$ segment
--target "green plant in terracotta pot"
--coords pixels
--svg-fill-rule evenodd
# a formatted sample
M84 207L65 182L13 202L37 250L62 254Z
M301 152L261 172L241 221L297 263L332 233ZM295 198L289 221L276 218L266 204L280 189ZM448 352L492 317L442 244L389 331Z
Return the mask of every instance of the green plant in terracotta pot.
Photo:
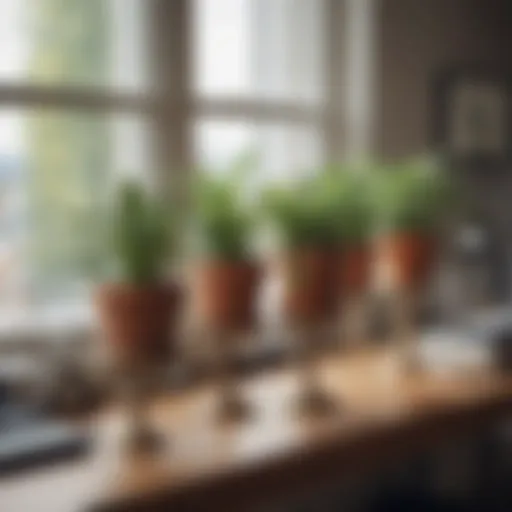
M205 172L198 176L194 199L193 230L199 257L194 269L193 293L196 318L206 330L217 338L219 350L222 354L225 377L230 377L229 366L233 348L231 343L240 336L249 332L255 327L256 304L260 273L254 250L254 240L257 223L253 205L254 198L247 197L247 174L252 167L251 161L241 157L221 174L209 174ZM233 418L242 415L245 408L242 400L235 392L235 386L229 380L223 390L220 411L221 417Z
M160 201L138 183L129 182L120 185L115 194L113 202L105 216L105 226L98 226L98 230L104 229L103 256L109 279L97 289L96 303L103 331L113 350L116 366L134 382L156 364L169 359L175 335L174 331L179 301L178 285L166 275L172 253L172 217ZM134 442L144 441L148 432L140 422L134 426ZM133 411L138 413L139 404ZM134 395L141 390L135 389Z
M376 199L386 231L383 241L385 251L394 269L397 284L402 288L414 289L423 285L429 277L438 252L439 232L446 217L448 206L453 197L450 177L438 166L424 160L416 160L385 168L380 173Z
M449 175L439 167L428 161L417 160L400 164L381 170L376 199L386 231L382 240L381 250L386 262L393 272L394 282L396 339L403 352L405 370L416 370L419 365L417 350L416 319L418 304L422 290L430 275L438 255L440 230L447 217L448 209L454 201Z
M266 216L274 232L280 252L280 266L284 284L283 299L283 312L287 321L293 325L308 327L317 326L327 320L335 308L336 292L336 258L338 247L338 230L336 225L334 196L329 181L324 176L307 179L288 187L276 187L267 189L264 196L264 207Z
M367 287L371 271L373 254L371 245L376 223L376 210L371 197L372 178L374 174L372 165L349 165L337 166L331 169L335 177L333 187L335 198L335 215L339 241L341 247L339 275L340 293L343 297L350 297L357 296L363 293Z
M272 187L266 190L263 201L264 210L278 245L278 257L282 286L282 312L286 325L293 332L301 350L303 365L304 388L299 401L299 406L306 414L333 411L333 402L317 381L317 373L314 367L314 357L312 353L335 316L337 306L338 290L337 283L339 236L336 218L336 203L330 176L319 175L312 178L307 178L287 187Z
M345 335L343 339L351 344L360 342L366 337L365 328L365 293L369 284L373 266L373 237L376 221L375 207L371 194L373 174L373 166L366 164L347 164L331 166L329 169L331 177L329 186L332 194L332 199L336 224L338 244L337 271L338 319Z

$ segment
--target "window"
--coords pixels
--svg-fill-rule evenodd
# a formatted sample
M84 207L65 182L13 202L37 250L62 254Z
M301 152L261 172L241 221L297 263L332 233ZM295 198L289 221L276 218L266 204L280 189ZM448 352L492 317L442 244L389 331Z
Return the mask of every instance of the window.
M249 153L254 154L257 165L257 181L261 183L276 182L286 183L312 171L322 159L323 149L321 136L314 125L285 122L267 122L229 121L205 119L200 119L196 121L194 137L196 157L203 167L211 172L222 172L239 155Z
M230 161L249 149L257 155L258 168L254 177L259 184L274 180L288 181L313 170L326 158L328 83L326 71L328 0L0 0L0 320L20 314L24 320L43 310L62 310L74 304L88 306L89 271L95 266L94 235L98 205L111 184L127 173L143 179L162 179L173 187L172 169L187 169L194 160L219 173Z
M20 317L22 322L45 310L63 309L76 303L85 307L91 273L95 264L99 205L112 182L127 173L138 175L152 167L150 132L151 113L140 101L140 93L149 94L147 43L147 2L139 0L0 0L0 320Z
M318 166L324 158L322 108L326 99L326 81L325 66L326 42L324 26L326 19L326 2L306 0L194 0L192 12L193 70L192 83L197 113L192 130L196 161L208 169L218 172L240 153L246 151L255 151L260 167L258 178L262 180L289 179Z
M77 298L95 264L95 244L101 220L99 210L112 181L129 172L138 173L147 165L147 143L144 138L147 131L138 119L123 115L67 111L17 111L0 112L0 202L2 209L0 228L0 306L40 307L56 301L67 301Z
M85 1L69 0L0 0L0 79L5 83L43 85L47 86L66 85L85 87L114 88L118 90L142 90L147 84L147 71L145 67L148 60L143 30L145 25L143 21L145 12L142 0L89 0Z
M206 172L221 173L241 154L254 154L257 165L250 183L260 187L270 182L289 183L306 174L315 172L328 157L327 133L330 128L325 111L326 103L330 101L326 65L330 42L326 28L329 2L325 0L193 0L191 15L192 94L194 107L191 129L193 158ZM269 323L275 322L276 302L279 293L277 280L270 278L266 283L261 302L262 313Z
M235 96L292 102L318 103L323 100L324 75L323 71L324 55L322 40L325 4L323 0L316 1L306 0L193 0L193 18L194 46L193 53L194 89L197 94L209 97Z

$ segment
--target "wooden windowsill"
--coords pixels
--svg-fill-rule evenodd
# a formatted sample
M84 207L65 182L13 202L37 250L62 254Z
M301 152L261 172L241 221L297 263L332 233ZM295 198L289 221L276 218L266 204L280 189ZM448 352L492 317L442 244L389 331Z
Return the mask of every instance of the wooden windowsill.
M381 463L401 457L450 437L490 423L512 411L512 376L485 371L479 374L436 377L423 373L408 375L397 371L396 358L392 350L370 349L347 354L328 355L318 363L323 381L339 402L339 413L331 418L320 420L298 418L293 404L298 388L297 372L288 366L245 379L242 388L254 410L251 419L235 427L222 427L216 421L214 413L216 390L214 385L205 383L184 392L156 399L151 408L152 421L168 440L158 456L136 456L127 454L122 445L123 414L115 407L102 412L91 422L97 440L94 452L87 459L7 480L0 485L0 501L3 510L32 510L36 505L43 510L72 510L89 507L95 510L152 510L163 503L166 510L237 510L283 497L297 489L305 489L343 476L367 471Z

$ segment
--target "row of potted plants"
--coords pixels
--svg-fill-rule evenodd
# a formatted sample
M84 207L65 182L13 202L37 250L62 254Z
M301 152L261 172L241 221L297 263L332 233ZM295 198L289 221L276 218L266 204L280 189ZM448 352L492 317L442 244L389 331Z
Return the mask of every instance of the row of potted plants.
M355 167L332 166L310 178L303 179L291 185L270 187L257 194L248 185L247 173L233 172L220 177L201 175L195 187L190 229L196 256L192 295L198 320L210 329L220 332L249 329L255 322L255 303L258 287L264 275L266 257L262 252L270 240L277 251L277 262L284 287L282 306L283 317L292 325L305 326L318 324L335 315L344 296L363 293L367 285L374 256L373 239L378 233L385 242L381 245L394 263L397 279L402 286L419 286L426 279L436 253L437 233L445 214L448 201L448 179L438 168L421 163L406 162L392 167L370 165ZM99 311L106 334L125 360L147 356L161 358L168 354L175 319L183 308L187 295L170 276L171 255L177 248L173 227L179 222L186 222L175 213L171 216L159 201L140 185L126 184L119 188L111 218L111 254L117 279L101 287L98 296Z

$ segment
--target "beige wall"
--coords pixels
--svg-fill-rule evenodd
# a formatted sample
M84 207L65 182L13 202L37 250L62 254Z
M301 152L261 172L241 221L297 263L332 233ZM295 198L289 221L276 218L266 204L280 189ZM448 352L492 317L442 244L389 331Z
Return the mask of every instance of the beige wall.
M377 103L375 134L376 148L379 153L388 157L397 157L425 151L429 141L430 120L434 106L431 99L432 82L438 72L447 66L469 63L490 64L504 70L511 67L512 61L508 47L512 47L512 28L512 7L507 0L381 0L379 16L380 31L377 37L377 61L380 67L376 85Z

